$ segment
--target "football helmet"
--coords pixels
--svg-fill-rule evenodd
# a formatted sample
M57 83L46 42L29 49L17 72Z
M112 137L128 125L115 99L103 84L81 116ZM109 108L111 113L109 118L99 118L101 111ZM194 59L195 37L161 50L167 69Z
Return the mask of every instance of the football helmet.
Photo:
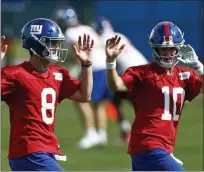
M168 21L164 21L159 23L152 29L152 30L149 37L149 41L148 42L152 49L153 60L163 67L168 68L172 67L178 63L178 57L181 56L178 50L178 48L184 44L184 33L182 33L178 26L177 26L173 23ZM171 47L175 47L177 51L177 54L173 56L160 56L157 51L158 48L173 48Z
M97 33L101 34L105 31L103 30L108 30L113 31L113 28L111 22L106 18L102 16L100 17L98 17L94 23L93 22L92 26L96 31Z
M62 30L66 30L69 27L75 25L79 22L78 19L77 13L71 6L67 8L65 8L57 9L54 14L54 17L56 21L62 29Z
M33 53L33 54L46 59L50 61L51 63L60 62L64 62L67 56L67 54L68 50L62 48L62 44L65 39L65 38L59 26L53 21L49 19L43 18L39 18L32 20L25 24L24 28L23 26L21 33L23 34L21 36L23 44L22 47Z

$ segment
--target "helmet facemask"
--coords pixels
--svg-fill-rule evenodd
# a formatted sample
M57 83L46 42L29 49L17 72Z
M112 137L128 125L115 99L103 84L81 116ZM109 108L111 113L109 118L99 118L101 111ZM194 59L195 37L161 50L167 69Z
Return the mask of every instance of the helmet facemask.
M177 64L178 63L178 59L176 59L180 56L181 56L178 50L178 47L183 45L184 41L184 40L181 42L177 44L174 44L173 42L173 38L170 36L169 42L166 42L165 36L164 38L164 42L161 44L154 44L154 45L149 42L149 43L152 48L152 50L153 60L159 64L161 66L165 68L171 68ZM176 50L176 54L174 55L169 56L165 56L159 55L158 50L160 48L165 48L169 49L174 48Z
M158 50L158 48L153 48L153 53L152 51L153 59L153 60L159 64L161 66L166 68L170 68L174 66L178 63L178 59L177 59L180 55L180 54L177 49L177 47L175 47L177 52L175 55L167 56L163 56L159 55Z
M43 57L47 59L50 63L63 62L66 60L67 55L68 51L67 49L63 49L62 46L63 42L65 39L64 37L60 38L46 37L42 37L39 39L34 35L32 35L33 38L43 46L44 50L43 50L41 55L38 54L32 50L31 50L34 54L40 56L38 57Z

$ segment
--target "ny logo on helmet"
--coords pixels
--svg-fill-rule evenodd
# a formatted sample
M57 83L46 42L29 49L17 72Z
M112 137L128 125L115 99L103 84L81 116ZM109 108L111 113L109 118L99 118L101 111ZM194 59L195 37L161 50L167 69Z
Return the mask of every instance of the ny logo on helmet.
M41 34L42 33L42 29L43 25L31 25L30 34Z

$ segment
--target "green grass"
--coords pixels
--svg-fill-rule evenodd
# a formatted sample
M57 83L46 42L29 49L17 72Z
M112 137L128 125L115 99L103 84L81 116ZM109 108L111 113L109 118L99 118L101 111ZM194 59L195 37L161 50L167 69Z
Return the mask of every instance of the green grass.
M119 127L115 121L109 121L108 130L109 143L106 147L102 148L96 148L89 150L85 150L81 151L76 148L76 144L82 136L83 132L79 115L77 111L74 107L72 102L66 99L59 107L57 111L56 135L57 135L61 145L62 152L68 156L68 161L60 163L63 168L69 171L78 170L84 170L88 171L93 170L131 170L131 164L130 159L127 153L127 145L121 142L119 135ZM184 163L184 168L187 170L199 170L199 171L203 170L203 100L203 96L199 95L192 103L185 105L181 120L178 134L177 138L176 147L174 153L177 158L181 159ZM9 118L8 109L6 105L2 103L2 146L2 160L1 158L2 166L2 171L10 170L8 163L7 156L9 136ZM132 123L134 117L132 108L129 104L125 102L125 109L126 115Z

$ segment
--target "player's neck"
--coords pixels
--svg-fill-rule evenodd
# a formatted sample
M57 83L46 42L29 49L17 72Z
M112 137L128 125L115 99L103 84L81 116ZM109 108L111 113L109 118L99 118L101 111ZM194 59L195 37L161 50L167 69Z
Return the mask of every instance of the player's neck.
M79 22L77 22L73 24L69 27L77 27L81 25Z
M45 59L41 59L40 57L35 56L31 56L29 61L36 70L37 71L46 71L49 63L49 61Z
M166 68L167 73L168 75L172 75L173 73L173 67L169 68Z

